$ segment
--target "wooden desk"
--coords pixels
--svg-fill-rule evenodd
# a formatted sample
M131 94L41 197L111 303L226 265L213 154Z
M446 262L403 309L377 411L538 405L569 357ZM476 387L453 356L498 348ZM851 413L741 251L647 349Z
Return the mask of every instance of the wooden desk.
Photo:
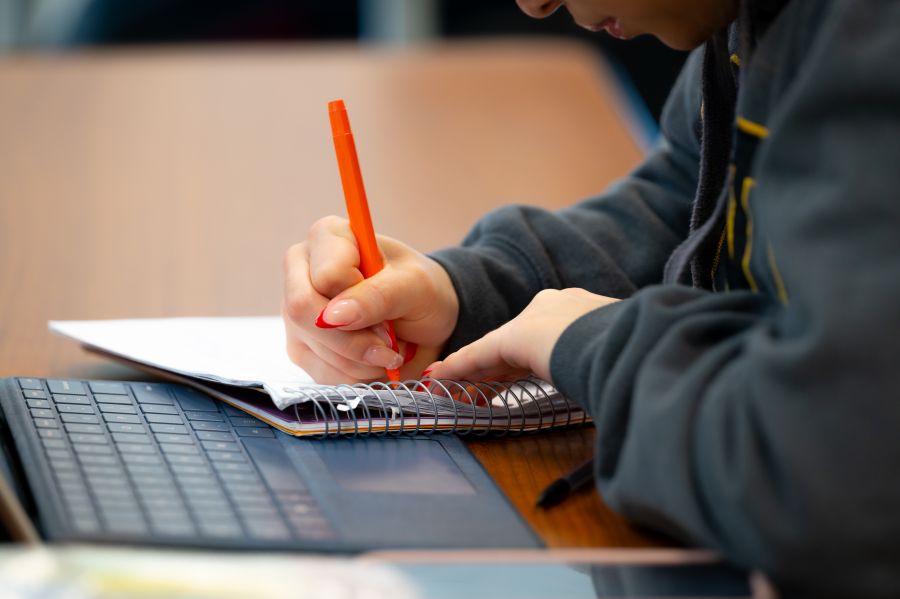
M639 161L641 153L619 110L608 70L586 48L561 42L520 41L440 46L414 52L335 46L294 46L155 50L3 59L0 69L0 374L134 379L141 375L86 355L72 343L49 335L47 319L272 314L280 307L282 254L319 216L344 211L326 112L326 100L343 96L350 109L377 229L426 251L457 242L476 219L490 208L514 201L557 208L599 191ZM634 546L652 542L626 526L589 493L542 514L530 506L543 486L590 454L593 429L584 430L508 440L472 441L471 447L521 511L551 546Z

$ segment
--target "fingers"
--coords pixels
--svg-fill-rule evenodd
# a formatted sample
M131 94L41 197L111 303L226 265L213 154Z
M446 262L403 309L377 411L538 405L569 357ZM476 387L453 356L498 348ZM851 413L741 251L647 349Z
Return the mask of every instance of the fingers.
M309 278L317 292L328 298L332 298L363 280L363 276L359 270L359 251L348 221L334 216L329 216L319 220L311 227L307 244L309 248Z
M415 320L418 313L427 312L430 307L429 298L432 294L432 290L424 276L420 276L414 266L408 265L402 269L388 265L383 270L371 277L360 282L346 290L329 302L322 315L324 321L330 326L343 328L347 330L357 330L398 318L409 320Z
M445 359L430 366L428 376L437 379L471 380L519 378L531 372L528 366L518 355L505 349L505 336L507 332L503 327L489 333L479 340L472 343L449 355Z

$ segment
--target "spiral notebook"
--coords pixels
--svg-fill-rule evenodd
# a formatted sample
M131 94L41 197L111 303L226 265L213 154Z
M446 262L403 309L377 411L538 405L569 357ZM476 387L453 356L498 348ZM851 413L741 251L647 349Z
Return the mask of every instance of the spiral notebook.
M565 398L547 382L532 378L511 382L486 381L480 382L433 380L332 386L319 384L286 357L284 327L279 317L183 318L76 321L50 321L50 330L80 342L85 349L166 378L192 386L295 436L367 435L372 434L448 432L463 434L493 434L520 433L585 424L591 421L581 406Z

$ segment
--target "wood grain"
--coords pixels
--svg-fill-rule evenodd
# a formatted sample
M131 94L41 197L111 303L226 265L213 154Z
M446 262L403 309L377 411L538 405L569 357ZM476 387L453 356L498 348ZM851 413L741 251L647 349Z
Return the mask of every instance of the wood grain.
M139 373L95 359L46 331L47 319L269 314L279 311L282 255L321 216L344 211L328 126L326 101L342 96L350 109L376 229L425 251L457 242L476 219L490 209L512 201L558 208L600 191L636 164L641 155L604 64L585 48L571 43L526 41L431 46L414 52L350 46L280 46L198 49L137 50L56 56L23 56L0 60L0 333L0 374L138 379ZM632 531L588 494L545 514L528 508L542 486L590 453L589 430L536 437L472 442L473 450L536 529L554 546L646 544L647 539Z

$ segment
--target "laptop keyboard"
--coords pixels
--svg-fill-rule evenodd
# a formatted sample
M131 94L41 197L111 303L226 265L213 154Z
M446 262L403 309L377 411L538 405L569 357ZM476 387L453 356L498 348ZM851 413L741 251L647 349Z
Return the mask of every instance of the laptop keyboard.
M41 443L74 532L81 537L156 537L162 540L190 539L220 544L224 541L250 539L275 545L300 541L329 541L336 535L294 468L285 468L288 458L270 426L226 404L211 399L187 387L177 385L18 378L18 386Z

